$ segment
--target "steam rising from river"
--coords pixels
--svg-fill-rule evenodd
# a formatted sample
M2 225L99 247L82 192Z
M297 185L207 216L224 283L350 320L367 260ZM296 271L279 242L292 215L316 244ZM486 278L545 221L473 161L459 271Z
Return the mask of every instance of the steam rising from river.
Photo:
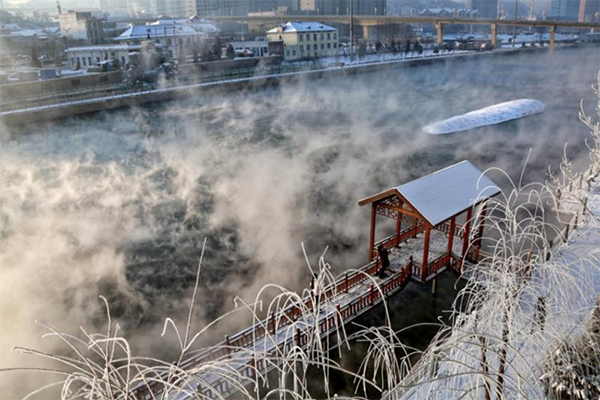
M102 327L103 315L97 295L105 295L127 332L135 335L134 345L146 352L169 354L169 340L159 340L157 327L166 315L180 316L186 307L203 238L209 238L203 273L200 319L205 321L232 307L233 294L249 298L267 281L298 288L308 284L309 275L301 256L300 243L304 241L313 260L328 245L329 259L338 270L361 265L366 258L368 211L357 207L357 199L467 158L483 169L498 165L514 175L519 172L529 148L533 148L528 178L543 179L548 164L557 166L566 141L574 158L582 151L586 130L577 121L578 101L593 95L588 88L597 70L598 56L581 50L559 52L552 59L542 55L495 58L488 63L472 61L317 81L288 83L278 89L222 95L201 95L164 105L84 117L34 128L32 133L3 130L0 157L0 321L0 366L23 364L24 358L7 352L14 345L36 346L40 333L32 322L41 319L71 332L79 325ZM549 112L526 119L448 137L432 137L421 131L422 125L478 108L521 97L537 98L549 105ZM26 382L8 388L22 395ZM0 385L9 385L6 376L0 376Z

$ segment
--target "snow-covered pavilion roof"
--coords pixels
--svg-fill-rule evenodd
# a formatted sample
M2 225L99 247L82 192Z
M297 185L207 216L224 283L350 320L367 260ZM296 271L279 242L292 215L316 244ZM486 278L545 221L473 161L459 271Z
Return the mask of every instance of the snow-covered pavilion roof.
M499 187L479 169L469 161L466 160L453 165L405 184L390 189L360 201L360 206L395 195L399 195L404 199L423 217L433 226L437 225L466 210L470 207L486 199L497 195L500 191Z

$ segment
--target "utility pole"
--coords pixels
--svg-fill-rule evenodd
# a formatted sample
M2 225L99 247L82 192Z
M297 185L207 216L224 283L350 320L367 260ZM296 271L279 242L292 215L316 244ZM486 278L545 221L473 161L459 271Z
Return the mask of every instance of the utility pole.
M513 25L513 36L512 40L513 48L515 47L516 35L516 25ZM517 21L518 5L518 0L515 0L515 11L514 18L515 22Z
M350 38L351 64L354 60L354 44L353 25L354 11L353 6L354 0L349 0L350 6Z
M529 21L533 21L534 19L534 0L530 0L529 10L528 17ZM529 32L532 32L532 27L530 24L529 28Z

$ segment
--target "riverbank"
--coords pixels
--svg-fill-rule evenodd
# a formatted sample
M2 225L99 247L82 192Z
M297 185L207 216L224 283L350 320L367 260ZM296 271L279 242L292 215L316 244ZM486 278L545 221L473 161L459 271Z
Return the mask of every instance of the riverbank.
M8 125L22 125L114 109L139 106L145 104L168 101L193 95L206 95L243 90L255 90L299 79L316 79L344 75L351 75L374 72L395 67L414 67L439 63L449 64L461 61L465 59L514 55L524 52L547 52L546 48L501 49L490 52L474 52L451 54L435 55L422 58L398 59L385 61L332 67L324 69L308 70L286 73L271 74L224 80L214 82L190 84L143 91L139 91L127 93L73 101L60 102L53 104L0 112L0 120Z

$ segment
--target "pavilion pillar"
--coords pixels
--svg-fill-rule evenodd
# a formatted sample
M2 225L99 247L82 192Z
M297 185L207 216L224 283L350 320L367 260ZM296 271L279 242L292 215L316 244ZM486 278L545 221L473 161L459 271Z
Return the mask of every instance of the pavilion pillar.
M491 24L491 44L493 48L496 48L497 46L497 24Z
M478 236L477 247L481 247L484 229L484 226L487 209L487 202L485 202L481 212L479 226Z
M423 255L422 274L421 279L424 283L427 277L428 258L430 239L430 232L431 228L427 223L425 230L424 249Z
M462 272L462 269L466 255L469 243L470 230L470 226L472 215L473 208L471 206L467 211L467 216L466 221L464 226L465 232L464 230L463 244L461 262L460 269Z
M376 207L375 203L372 203L371 218L370 231L369 252L369 260L367 261L371 262L374 258L374 254L373 250L375 243L375 239L376 217Z
M396 224L396 244L398 247L400 243L399 239L399 235L401 231L401 224L402 214L399 212L398 212ZM402 207L403 203L401 201L399 204L399 207Z
M450 224L450 228L448 242L448 253L452 253L454 233L456 228L456 217L452 217Z

